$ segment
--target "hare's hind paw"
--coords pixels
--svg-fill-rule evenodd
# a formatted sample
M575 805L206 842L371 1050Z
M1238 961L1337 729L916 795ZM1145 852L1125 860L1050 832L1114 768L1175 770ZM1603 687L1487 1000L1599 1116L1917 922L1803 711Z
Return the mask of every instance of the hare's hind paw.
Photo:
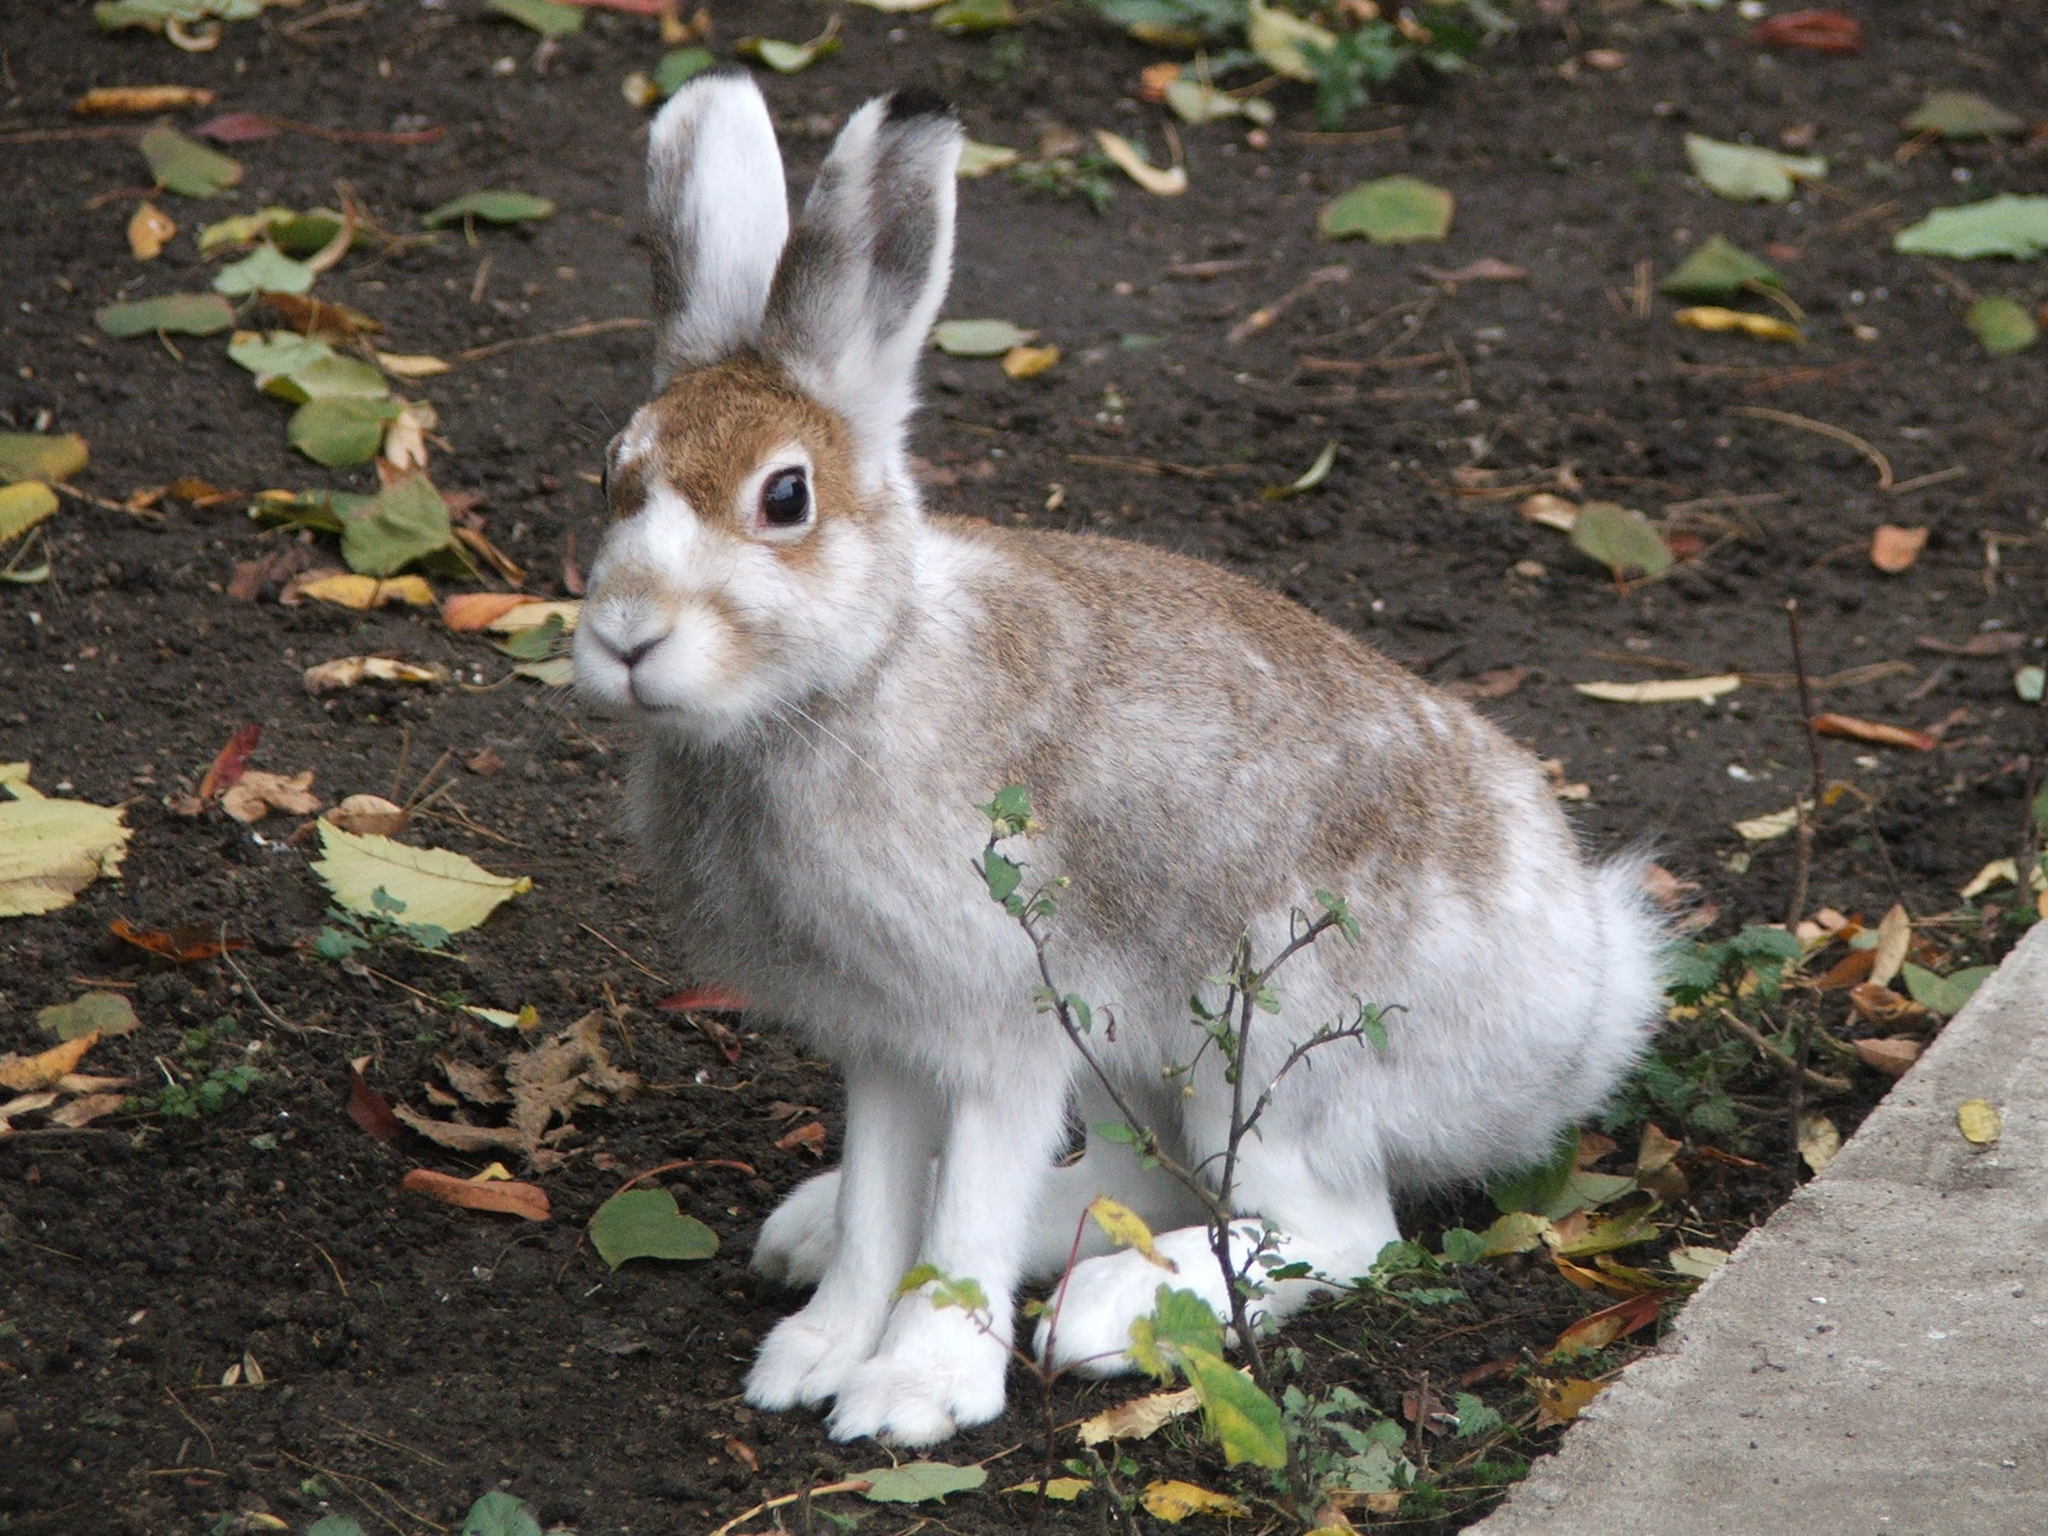
M945 1440L959 1430L999 1418L1004 1406L1004 1377L1008 1359L1006 1346L984 1333L953 1336L942 1351L922 1348L880 1353L857 1368L839 1393L827 1427L833 1439L842 1441L871 1436L898 1446L923 1446Z
M814 1407L835 1396L871 1353L870 1334L856 1327L839 1326L827 1319L812 1320L807 1309L779 1322L764 1341L748 1374L745 1397L750 1406L777 1412L801 1405Z
M830 1264L838 1247L836 1209L841 1176L837 1169L810 1177L781 1202L763 1224L752 1255L751 1267L767 1279L794 1289L814 1288Z

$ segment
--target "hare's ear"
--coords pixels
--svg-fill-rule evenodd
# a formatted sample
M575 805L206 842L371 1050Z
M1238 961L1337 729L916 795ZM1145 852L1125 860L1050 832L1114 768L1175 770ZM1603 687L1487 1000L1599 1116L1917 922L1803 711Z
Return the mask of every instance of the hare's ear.
M901 472L903 427L913 405L916 364L946 292L952 261L956 170L963 134L948 105L925 93L901 92L872 100L859 109L844 126L817 176L776 274L763 327L763 347L806 388L851 423L864 469L874 476Z
M783 169L772 122L758 87L743 71L718 71L687 82L666 104L651 127L648 172L649 201L655 237L654 283L660 333L656 354L657 386L680 368L713 363L758 339L770 285L788 233L789 219Z

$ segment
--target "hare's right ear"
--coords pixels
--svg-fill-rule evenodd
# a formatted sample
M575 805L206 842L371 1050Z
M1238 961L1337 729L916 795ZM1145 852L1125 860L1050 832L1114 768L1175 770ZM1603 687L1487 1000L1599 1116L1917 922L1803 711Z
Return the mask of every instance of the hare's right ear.
M660 334L656 351L656 387L681 368L713 363L757 340L770 285L788 233L789 219L783 169L772 121L758 87L743 70L703 74L680 88L657 116L650 131L648 193L655 238L654 284Z

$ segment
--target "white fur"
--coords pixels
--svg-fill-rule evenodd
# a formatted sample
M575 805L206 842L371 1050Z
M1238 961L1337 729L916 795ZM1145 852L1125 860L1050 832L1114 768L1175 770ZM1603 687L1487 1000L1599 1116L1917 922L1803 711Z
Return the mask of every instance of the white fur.
M831 1403L831 1433L924 1444L999 1414L1017 1287L1073 1267L1047 1348L1057 1363L1112 1372L1164 1272L1130 1253L1106 1253L1080 1223L1090 1198L1108 1192L1147 1216L1185 1285L1227 1310L1198 1205L1122 1146L1091 1136L1079 1162L1056 1168L1070 1112L1092 1125L1115 1116L1064 1035L1034 1007L1035 953L971 867L988 827L973 807L1010 781L1032 788L1044 826L1011 846L1032 881L1069 874L1050 953L1059 983L1103 1009L1092 1044L1106 1070L1178 1159L1210 1168L1229 1136L1230 1087L1188 1020L1187 996L1244 935L1259 957L1279 951L1321 887L1349 897L1365 931L1356 945L1330 934L1280 975L1281 1012L1257 1017L1243 1071L1272 1102L1240 1153L1236 1239L1312 1265L1315 1277L1276 1283L1255 1310L1267 1326L1366 1268L1395 1231L1391 1192L1538 1159L1560 1126L1595 1110L1635 1058L1657 1013L1657 932L1629 865L1585 862L1535 762L1472 712L1278 601L1191 562L1113 542L999 531L925 519L900 463L915 360L950 264L953 128L870 105L841 134L767 295L762 349L847 421L869 485L859 516L823 515L801 562L742 532L715 529L669 487L615 525L597 562L576 646L579 685L595 699L642 708L648 732L629 797L638 833L675 912L676 969L735 989L846 1072L843 1167L802 1185L763 1227L757 1265L816 1292L763 1342L746 1393L765 1409ZM875 274L888 245L863 219L920 201L937 241L926 272ZM1281 1076L1287 1053L1321 1025L1351 1019L1362 1000L1391 1006L1388 1044L1330 1043ZM991 1305L978 1317L897 1288L915 1263L979 1281ZM724 183L768 179L760 144L735 135ZM693 333L694 290L673 321Z

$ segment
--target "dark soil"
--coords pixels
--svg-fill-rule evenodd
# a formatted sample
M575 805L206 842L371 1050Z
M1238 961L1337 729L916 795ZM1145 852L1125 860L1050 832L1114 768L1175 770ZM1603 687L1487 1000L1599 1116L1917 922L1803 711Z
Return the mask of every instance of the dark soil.
M679 987L617 814L623 737L428 618L239 600L224 591L236 564L288 548L231 502L118 510L136 489L194 475L223 488L372 485L303 462L219 338L109 342L90 317L115 297L205 288L191 233L230 212L331 202L342 180L387 229L462 191L509 185L556 200L551 222L353 255L319 289L384 321L387 350L440 355L646 311L638 113L619 83L660 56L651 21L598 11L551 55L471 2L309 5L226 27L219 50L190 56L141 33L101 37L82 7L9 6L1 23L0 429L80 431L94 459L48 532L49 582L0 588L0 761L31 759L41 788L129 808L128 863L65 910L0 926L0 1050L39 1048L34 1011L96 985L126 991L144 1027L95 1051L96 1071L191 1074L179 1033L227 1017L262 1075L248 1095L194 1122L145 1113L0 1140L0 1532L162 1536L261 1511L301 1528L328 1507L392 1533L448 1529L495 1482L587 1533L704 1531L756 1503L885 1461L878 1447L830 1444L811 1415L756 1416L736 1398L754 1342L790 1304L744 1269L756 1223L819 1160L777 1138L837 1105L828 1072L740 1020L737 1058L655 1001ZM952 316L999 315L1042 329L1066 359L1036 380L935 356L918 444L937 505L1002 520L1102 530L1203 555L1266 580L1446 685L1522 667L1520 687L1484 707L1590 790L1578 820L1598 844L1646 840L1732 924L1784 918L1795 840L1745 846L1730 823L1788 806L1808 781L1782 605L1796 595L1823 709L1943 731L1925 754L1829 742L1826 771L1857 787L1823 816L1809 905L1938 914L1983 861L2016 852L2040 726L2002 658L1952 659L1920 647L2001 626L2039 640L2048 430L2039 352L1992 360L1962 324L1970 291L2048 298L2044 268L1901 258L1889 235L1929 207L2044 184L2048 139L1902 152L1897 123L1931 86L1975 88L2036 122L2048 119L2048 43L2031 8L1987 1L1862 6L1870 47L1849 59L1758 52L1738 16L1615 1L1543 7L1471 73L1322 135L1291 92L1264 149L1231 124L1182 131L1193 190L1163 201L1120 182L1106 216L998 175L965 184ZM517 1042L435 1001L454 994L560 1024L616 1006L615 1054L653 1086L631 1103L579 1110L545 1226L451 1209L396 1190L405 1168L480 1166L416 1140L380 1146L343 1112L350 1059L390 1097L421 1107L435 1055L499 1061ZM441 412L436 483L479 495L489 534L551 592L596 545L598 448L641 398L646 333L617 330L498 352L412 388ZM294 823L171 813L232 731L262 724L258 767L314 771L325 797L441 786L416 833L536 883L444 959L384 946L365 973L313 957L324 901ZM842 114L874 91L918 80L956 98L975 138L1029 147L1053 125L1163 134L1131 92L1154 54L1067 8L1048 7L1000 47L849 8L839 57L769 87L799 179ZM1469 1305L1331 1311L1296 1330L1310 1384L1345 1383L1388 1413L1410 1388L1536 1352L1595 1303L1531 1257L1471 1277ZM88 87L168 80L215 87L217 106L355 130L445 124L438 143L396 148L292 133L234 148L248 179L213 203L160 199L186 230L154 265L131 261L121 234L145 176L129 124L78 134L66 105ZM1682 331L1641 286L1714 231L1775 260L1808 315L1805 350ZM1628 592L1516 506L1568 470L1588 494L1682 517L1704 552ZM578 1238L587 1215L632 1172L681 1159L664 1180L726 1243L712 1262L606 1269ZM1458 223L1443 246L1332 248L1313 234L1318 207L1355 180L1400 169L1455 191ZM1683 132L1773 141L1808 123L1835 173L1789 207L1722 202L1684 173ZM1728 1243L1794 1180L1776 1131L1756 1139L1762 1172L1699 1164L1687 1240ZM380 651L457 666L486 685L308 697L299 676L314 661ZM113 919L228 930L255 993L218 961L175 967L107 936ZM1728 671L1749 681L1717 705L1605 705L1571 683ZM1011 1416L939 1453L996 1462L991 1487L1032 1474L1034 1415L1021 1380ZM823 6L718 4L719 33L809 37ZM1173 1433L1143 1447L1144 1475L1222 1480L1215 1452ZM1880 522L1932 530L1910 571L1881 576L1865 553ZM1027 1505L994 1495L953 1500L943 1519L962 1531L1021 1529ZM1746 413L1758 405L1847 428L1890 458L1897 495L1853 446ZM1224 333L1333 262L1349 268L1235 346ZM1490 256L1527 267L1526 282L1443 285L1426 275ZM1321 491L1265 501L1334 438L1343 446ZM1059 1392L1062 1421L1130 1395L1116 1386ZM817 1505L895 1530L913 1518L842 1496ZM1489 1215L1478 1201L1417 1214L1424 1227ZM266 1384L218 1385L246 1352ZM503 772L459 766L489 747Z

